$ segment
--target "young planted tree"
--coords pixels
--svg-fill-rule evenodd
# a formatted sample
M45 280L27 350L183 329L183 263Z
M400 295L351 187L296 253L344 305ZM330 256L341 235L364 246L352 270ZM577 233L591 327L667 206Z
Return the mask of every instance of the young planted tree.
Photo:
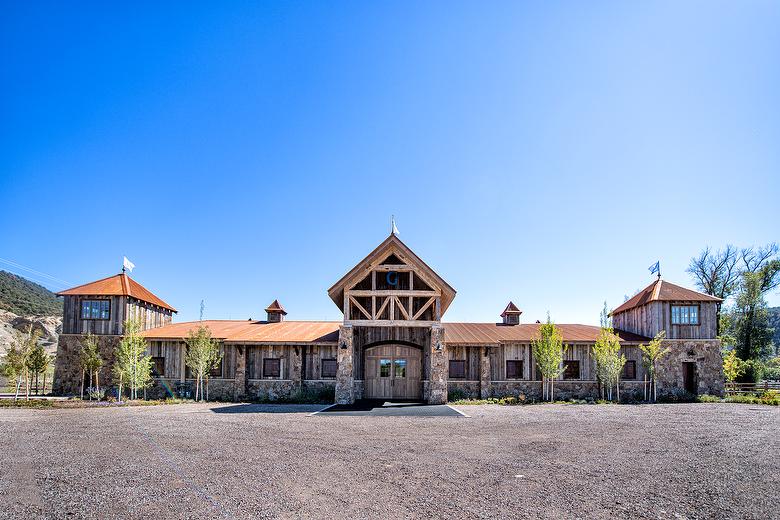
M596 362L596 368L597 378L600 383L603 398L613 401L613 388L616 389L616 399L620 401L620 396L619 379L626 361L625 355L621 354L619 338L610 327L602 327L599 336L596 341L592 351Z
M99 371L103 364L103 361L100 355L99 348L99 338L93 334L89 333L81 340L82 349L80 353L80 365L82 369L81 396L83 400L84 392L84 381L86 375L89 379L88 393L91 401L93 394L100 395L99 378Z
M671 350L662 346L662 342L665 336L665 331L661 331L646 345L643 344L639 346L643 356L643 364L645 368L647 376L649 380L650 387L645 389L645 401L652 397L652 401L655 401L657 397L657 387L656 383L657 365L659 360Z
M33 348L37 344L38 334L30 328L27 334L16 332L14 338L3 357L2 370L5 376L10 380L14 381L15 393L14 401L17 401L20 393L22 382L25 378L29 379L29 374L28 361ZM26 382L27 391L26 398L29 399L29 382Z
M554 399L554 381L563 371L562 363L564 346L561 332L551 321L548 313L547 322L541 325L539 331L539 337L532 340L532 352L542 377L542 389L543 399L553 401Z
M48 369L50 364L50 357L47 353L42 345L36 343L31 350L26 363L29 373L34 376L35 394L39 395L39 377L43 372L44 376L44 387L45 385L45 373Z
M186 340L187 350L185 357L185 363L195 377L196 381L195 400L203 400L204 388L204 378L208 385L208 374L221 363L222 357L219 352L219 342L212 338L210 330L207 326L200 325L196 330L190 330ZM206 389L206 395L208 395L208 389Z
M735 350L731 349L723 357L723 368L724 376L726 381L727 387L733 391L735 381L746 371L746 363L738 357Z
M120 400L123 393L124 384L129 388L129 399L138 399L138 391L147 389L152 379L152 358L147 352L147 344L145 339L141 334L142 328L140 322L133 320L127 320L124 324L124 336L115 349L115 363L113 369L114 374L119 382L119 389L118 396Z

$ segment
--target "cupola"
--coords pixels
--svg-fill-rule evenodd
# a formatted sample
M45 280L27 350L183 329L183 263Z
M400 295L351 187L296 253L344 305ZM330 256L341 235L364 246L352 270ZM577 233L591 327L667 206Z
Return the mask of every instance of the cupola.
M503 324L508 325L515 325L519 324L519 319L522 312L511 300L501 314L503 320Z
M267 322L280 322L284 320L284 317L287 313L280 303L275 299L265 310L267 313Z

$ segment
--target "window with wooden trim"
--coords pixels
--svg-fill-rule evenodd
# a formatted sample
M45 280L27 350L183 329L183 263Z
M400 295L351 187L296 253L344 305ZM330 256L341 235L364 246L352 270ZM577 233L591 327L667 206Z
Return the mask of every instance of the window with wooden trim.
M631 380L636 379L636 361L632 360L627 360L625 364L621 375L621 379Z
M465 367L466 363L465 360L449 360L449 365L448 374L449 378L465 378Z
M152 375L155 377L165 377L165 357L152 357Z
M506 360L506 379L523 379L523 360Z
M102 299L98 300L81 300L81 319L88 320L106 320L110 319L110 300L106 299Z
M673 325L699 325L699 305L671 305L671 321Z
M379 364L379 377L391 377L391 359L380 359Z
M564 366L563 378L564 380L571 379L580 379L580 361L568 360L563 362Z
M223 369L224 359L225 358L221 359L219 363L209 371L209 377L212 378L222 378L223 376Z
M322 359L321 364L321 378L335 378L337 373L337 359Z
M263 378L281 378L281 359L277 358L263 358Z

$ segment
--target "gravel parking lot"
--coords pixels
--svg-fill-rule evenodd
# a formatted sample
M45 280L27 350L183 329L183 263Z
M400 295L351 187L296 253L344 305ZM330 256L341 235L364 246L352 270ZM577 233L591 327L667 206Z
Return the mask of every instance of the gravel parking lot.
M513 518L603 518L626 517L663 518L777 518L779 514L780 410L771 407L719 404L640 406L541 405L520 407L472 406L460 408L472 417L343 417L309 416L316 406L285 406L185 405L104 409L0 410L0 516L23 518L42 514L46 517L136 518L363 517L445 518L468 517Z

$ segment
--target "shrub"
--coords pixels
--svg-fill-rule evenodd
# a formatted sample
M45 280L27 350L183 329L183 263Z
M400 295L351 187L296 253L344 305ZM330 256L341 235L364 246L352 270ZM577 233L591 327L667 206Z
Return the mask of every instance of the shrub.
M697 402L706 403L722 402L722 399L716 396L708 395L709 394L705 394L697 397Z
M448 393L448 402L460 401L468 398L467 394L461 389L457 388L449 392Z

